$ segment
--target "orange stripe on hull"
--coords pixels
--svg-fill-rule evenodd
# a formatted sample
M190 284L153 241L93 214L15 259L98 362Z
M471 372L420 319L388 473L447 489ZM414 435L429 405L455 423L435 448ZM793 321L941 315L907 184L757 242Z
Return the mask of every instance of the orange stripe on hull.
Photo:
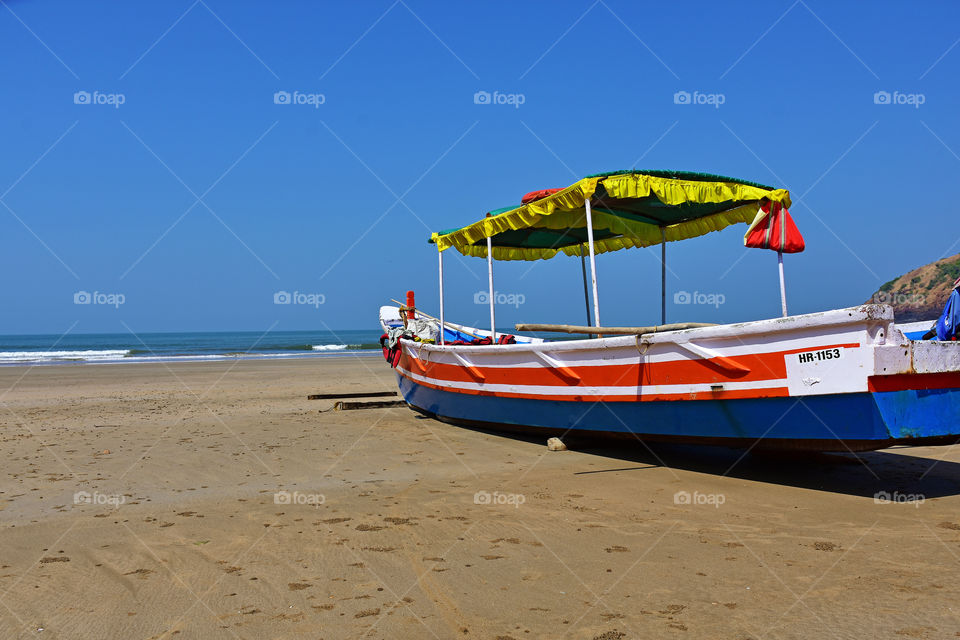
M783 387L737 390L693 392L670 394L636 394L633 387L624 387L625 394L612 394L599 395L586 394L566 395L551 395L453 388L439 384L417 380L398 370L397 373L415 384L433 389L468 395L547 400L562 402L587 402L591 401L618 402L686 401L707 400L725 400L755 398L789 397L788 387Z
M573 381L569 374L555 368L537 367L485 367L473 365L482 373L486 384L501 384L572 387L624 386L695 384L721 384L725 382L753 382L782 379L787 377L784 356L807 351L841 347L858 348L859 343L815 346L786 351L723 357L750 369L742 375L737 375L718 362L719 358L681 360L653 363L615 364L595 366L581 366L565 363L565 368L579 376L579 382ZM423 361L404 352L399 365L417 374L440 381L461 382L477 382L476 377L459 365Z

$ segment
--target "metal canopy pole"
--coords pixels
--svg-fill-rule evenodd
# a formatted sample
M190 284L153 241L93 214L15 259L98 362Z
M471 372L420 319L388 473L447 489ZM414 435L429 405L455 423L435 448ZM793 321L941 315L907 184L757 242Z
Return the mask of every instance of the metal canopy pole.
M587 279L585 258L582 245L580 245L580 252L584 293L587 322L587 326L591 326L592 323L590 310L590 303Z
M783 263L783 255L782 251L778 251L779 278L782 308L783 318L788 316L786 297Z
M439 282L440 333L440 337L439 341L440 345L445 345L444 334L445 330L444 315L444 290L443 267L443 252L438 250L439 262L439 274L438 278Z
M595 326L600 328L601 324L600 319L596 267L594 243L594 236L592 224L592 215L590 199L586 197L585 202L585 208L588 236L589 253L591 269L591 274L593 298L593 305Z
M662 270L661 277L661 287L662 291L661 300L661 324L666 324L666 248L665 227L660 226L662 240L661 261Z
M492 237L487 237L487 253L488 271L489 293L490 321L492 342L497 343L497 337L495 327L495 311L494 307L495 299L493 276Z

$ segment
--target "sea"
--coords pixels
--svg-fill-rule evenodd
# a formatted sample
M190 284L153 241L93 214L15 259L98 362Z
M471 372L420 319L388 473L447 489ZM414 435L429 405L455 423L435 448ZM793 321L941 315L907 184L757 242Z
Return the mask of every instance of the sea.
M47 335L0 335L0 365L24 365L73 364L232 360L237 359L262 359L352 357L382 354L379 342L381 330L318 331L226 332L126 333Z

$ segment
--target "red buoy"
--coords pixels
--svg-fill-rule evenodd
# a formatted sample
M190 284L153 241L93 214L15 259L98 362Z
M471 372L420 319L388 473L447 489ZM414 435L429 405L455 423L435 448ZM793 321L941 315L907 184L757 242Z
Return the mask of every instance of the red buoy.
M415 319L415 295L413 290L407 292L406 296L407 318L410 319Z

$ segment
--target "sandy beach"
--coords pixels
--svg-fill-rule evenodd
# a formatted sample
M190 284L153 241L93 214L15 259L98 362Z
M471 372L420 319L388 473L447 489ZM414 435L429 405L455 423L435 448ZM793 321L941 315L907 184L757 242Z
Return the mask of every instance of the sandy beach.
M548 452L543 442L457 428L419 416L405 407L335 412L331 402L306 400L312 392L395 391L393 373L380 359L371 357L199 363L9 367L0 369L3 471L0 475L0 635L4 638L516 638L724 638L943 638L960 636L960 449L901 448L859 455L746 456L736 451L663 446Z

